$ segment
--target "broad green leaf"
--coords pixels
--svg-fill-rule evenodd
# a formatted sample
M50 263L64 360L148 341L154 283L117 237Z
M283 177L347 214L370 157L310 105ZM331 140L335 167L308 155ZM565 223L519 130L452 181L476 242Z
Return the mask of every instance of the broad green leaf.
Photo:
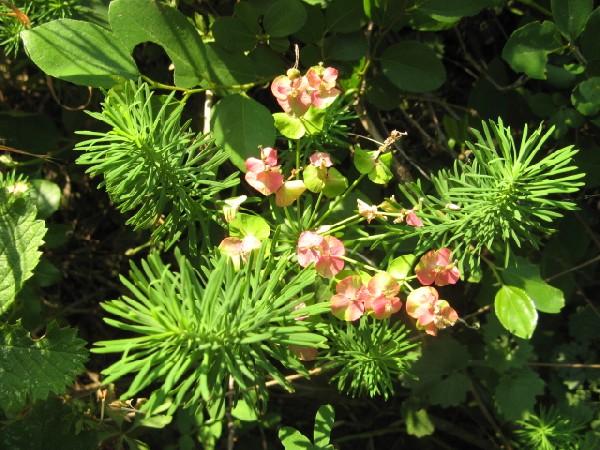
M311 105L308 110L301 119L306 130L307 134L312 135L319 134L322 132L325 121L325 118L327 113L326 109L318 109Z
M37 403L19 420L8 422L0 431L0 448L14 450L51 449L86 450L98 450L100 443L100 437L95 429L84 418L78 402L72 401L66 402L59 398L50 398L46 401Z
M39 261L41 253L38 249L43 243L43 239L46 229L43 220L36 220L37 212L35 206L26 193L18 195L9 193L7 189L0 187L0 315L5 314L14 301L17 294L27 279L31 277L33 270Z
M234 13L235 17L241 21L249 30L255 34L260 34L262 30L259 24L260 15L258 10L250 3L248 1L240 0L235 4L234 9Z
M146 42L152 42L164 48L174 66L174 78L176 86L184 88L191 88L199 85L203 79L209 78L208 69L213 62L206 53L206 47L192 23L179 11L156 0L115 0L110 3L109 12L109 20L113 31L122 42L118 48L123 49L131 55L136 45Z
M336 34L325 38L323 45L323 50L327 60L346 61L357 61L364 57L368 50L368 43L361 31L352 33Z
M267 221L263 217L248 214L238 213L235 217L229 224L230 235L237 237L253 236L259 239L265 239L269 237L270 233L270 227Z
M598 37L600 34L600 7L597 7L592 13L587 20L583 31L580 36L579 40L581 47L581 51L588 62L600 60L600 47L598 44Z
M600 77L592 77L578 84L574 90L571 97L572 104L574 105L578 112L586 116L592 116L596 114L600 111Z
M234 51L249 51L253 49L257 42L257 35L249 29L242 21L234 17L226 16L216 18L212 26L212 32L216 42L227 50Z
M30 30L25 30L21 34L27 53L36 65L47 74L76 84L97 87L110 88L117 83L119 79L135 79L140 75L130 51L127 50L115 35L105 29L91 23L69 19L62 19L49 22Z
M301 29L294 33L294 36L302 42L306 44L314 44L320 41L323 37L325 29L325 17L323 12L320 7L312 6L306 8L307 14L307 18L304 25Z
M416 255L401 255L393 260L390 264L388 269L388 273L398 281L405 279L410 272L414 264L416 259Z
M254 394L250 394L249 396L243 397L238 400L237 403L231 412L232 416L242 421L254 421L258 420L258 416L257 411L256 404L250 403L248 400L257 396Z
M285 113L274 113L273 116L275 127L282 135L290 139L300 139L306 132L303 122L299 118L293 117Z
M76 375L82 372L88 356L84 341L76 336L76 330L71 328L59 328L55 321L47 326L45 335L41 338L34 340L29 336L29 332L18 323L14 325L6 325L0 328L0 406L7 414L14 414L24 407L28 403L40 399L45 399L50 393L59 394L65 392L66 386L72 383Z
M359 173L364 174L368 174L374 169L375 165L375 160L378 152L374 151L367 151L357 148L354 151L354 164Z
M318 448L323 448L330 444L330 434L334 423L335 417L334 408L330 405L323 405L318 410L315 418L314 437L314 445Z
M326 169L319 168L313 165L308 165L303 172L303 180L308 190L315 193L323 192L324 195L328 197L335 197L344 192L348 185L347 179L336 169L333 167Z
M32 279L35 284L40 287L45 287L50 286L60 281L62 277L61 271L53 264L43 255L39 263L36 267L36 269Z
M532 22L516 30L512 33L503 50L502 57L510 66L515 72L522 72L535 79L546 79L546 65L548 61L548 55L551 53L560 53L564 47L564 45L561 40L560 32L554 23L546 21L542 23L536 22Z
M535 398L543 393L544 388L544 384L540 377L535 372L528 368L523 368L503 376L500 380L495 390L494 396L497 409L507 420L516 420L523 419L528 413L532 411L535 404Z
M501 287L495 297L495 312L501 324L509 331L519 337L526 339L530 339L537 324L538 315L533 302L521 288L506 285Z
M364 19L364 12L362 2L359 0L332 0L325 11L326 31L346 33L359 30L362 26Z
M302 435L299 431L293 428L289 427L282 427L279 431L279 438L285 449L286 450L317 450L306 436Z
M263 19L263 25L267 34L273 37L284 37L294 33L302 28L306 22L307 14L306 10L302 3L298 0L278 0L268 9Z
M377 184L386 184L394 177L390 169L392 158L392 152L386 152L388 153L381 154L375 162L374 169L368 175L370 180Z
M221 95L222 92L227 92L227 87L241 85L251 82L255 79L255 71L251 59L245 55L233 53L213 43L208 43L205 45L206 57L210 62L207 68L208 81L203 82L203 86L211 88ZM239 87L231 89L232 93L239 92Z
M405 420L407 434L418 437L418 438L430 435L434 433L435 427L428 415L426 410L422 408L417 409L412 405L408 405L402 408L403 415Z
M530 263L526 260L520 257L516 259L515 264L511 265L501 272L501 277L505 284L522 289L534 304L537 310L547 313L558 313L564 307L564 295L562 291L548 284L541 278L538 266Z
M400 17L405 16L404 7L404 0L363 0L364 9L366 16L382 29L384 29L393 24L397 23Z
M485 359L490 367L494 368L495 372L502 374L506 372L526 366L531 359L533 351L533 346L527 341L514 336L505 329L494 314L491 313L487 315L486 323L482 327L483 334L485 342Z
M470 0L426 0L418 6L419 11L440 22L454 22L463 17L471 16L476 14L483 9L495 5L495 0L480 0L476 1Z
M432 91L438 88L444 83L446 75L445 68L434 52L427 46L419 42L406 40L386 48L381 56L381 62L384 75L396 86L401 89L410 92L418 93Z
M428 396L431 403L435 405L439 405L443 407L456 406L462 403L466 399L466 395L470 388L469 379L464 373L455 372L444 378L430 391Z
M47 180L38 179L38 180L31 180L31 188L29 192L30 198L34 203L38 211L38 216L41 220L47 218L60 208L61 190L57 184Z
M593 0L551 0L551 5L554 22L561 33L571 41L575 40L583 30L586 22L593 10Z
M250 98L239 94L226 96L215 105L211 119L211 126L217 143L227 151L232 162L241 169L245 170L245 160L252 156L256 157L259 153L259 146L272 147L275 143L276 131L271 114L267 108Z

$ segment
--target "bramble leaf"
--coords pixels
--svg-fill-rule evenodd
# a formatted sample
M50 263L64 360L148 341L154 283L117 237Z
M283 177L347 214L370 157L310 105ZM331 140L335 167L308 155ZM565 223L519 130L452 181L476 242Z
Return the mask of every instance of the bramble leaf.
M124 47L121 41L114 34L99 26L86 22L67 19L62 19L41 25L31 30L25 30L21 34L26 50L33 61L47 74L76 84L96 87L109 88L116 84L119 78L134 79L140 75L134 60Z
M84 341L76 336L76 330L71 328L59 328L55 321L47 326L45 335L38 339L31 339L29 332L18 323L14 325L6 325L0 329L0 407L8 414L15 414L28 403L40 399L45 399L51 392L57 394L65 392L65 386L71 384L75 376L83 371L88 355Z
M496 388L494 397L497 409L508 420L515 420L522 419L527 412L532 411L535 404L535 397L543 393L544 384L538 374L528 368L522 368L503 376L500 380Z
M5 313L14 301L15 297L25 281L32 276L33 270L39 261L41 253L38 249L42 244L46 229L43 220L36 220L37 211L32 200L26 195L16 195L9 193L7 189L0 186L0 315Z

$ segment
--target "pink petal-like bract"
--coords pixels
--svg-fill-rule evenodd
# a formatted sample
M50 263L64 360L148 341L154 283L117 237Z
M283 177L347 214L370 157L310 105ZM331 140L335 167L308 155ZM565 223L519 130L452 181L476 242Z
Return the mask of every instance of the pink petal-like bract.
M306 189L305 183L301 180L289 180L284 182L282 186L277 190L275 200L276 205L280 207L286 207L292 205L296 199L298 199L301 195Z
M342 242L333 236L328 235L324 237L324 243L321 255L315 266L317 273L321 276L326 278L334 276L343 269L345 262L342 257L345 255L345 248Z
M348 321L354 321L360 318L364 313L364 303L363 301L365 288L359 275L355 275L347 277L340 281L336 287L337 294L332 297L330 301L330 306L333 314L340 319Z
M250 172L245 173L245 180L256 190L264 195L269 195L277 191L283 185L283 175L276 171L266 171L258 173Z
M248 171L251 172L255 173L259 173L263 172L266 168L266 166L264 162L260 159L252 157L249 157L245 162L245 166Z
M276 166L278 161L277 156L277 150L275 150L275 149L268 147L261 149L261 158L264 163L270 166Z
M421 227L425 225L415 213L411 211L407 215L405 219L407 225L410 225L416 227Z
M329 167L333 166L333 161L332 163L331 157L329 153L321 152L316 152L311 155L309 159L311 164L317 167Z
M311 231L305 231L300 234L297 245L297 251L298 261L301 267L305 267L312 263L316 263L322 255L324 243L324 237Z

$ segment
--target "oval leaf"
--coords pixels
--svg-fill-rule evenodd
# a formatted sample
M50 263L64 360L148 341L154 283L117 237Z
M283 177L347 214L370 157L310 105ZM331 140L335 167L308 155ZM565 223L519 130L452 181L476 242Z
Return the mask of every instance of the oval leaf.
M264 17L263 24L266 32L272 37L285 37L300 30L305 24L307 16L306 10L299 0L278 0L268 9Z
M245 161L248 157L253 156L258 152L259 146L272 147L275 143L276 131L271 114L267 108L253 100L239 94L226 96L215 105L211 119L211 126L217 143L227 151L232 162L241 169L245 171Z
M519 337L525 339L529 339L532 335L537 323L538 316L534 304L524 291L517 287L505 285L501 287L495 297L495 312L501 324L509 331Z
M61 195L61 190L57 184L47 180L38 179L31 182L30 198L31 198L38 210L38 218L42 219L46 219L56 211L57 211L60 205Z
M224 16L216 19L212 26L212 32L216 42L227 50L234 51L249 51L253 49L257 42L257 37L242 21L234 17Z
M106 88L110 88L118 82L119 78L134 79L140 75L134 60L117 37L105 29L92 23L67 19L61 19L44 24L31 30L25 30L21 34L27 53L37 66L49 75L80 85Z
M444 83L446 75L445 68L434 52L429 47L416 41L404 41L389 47L382 53L381 60L383 72L395 86L406 91L418 93L431 91L436 89Z

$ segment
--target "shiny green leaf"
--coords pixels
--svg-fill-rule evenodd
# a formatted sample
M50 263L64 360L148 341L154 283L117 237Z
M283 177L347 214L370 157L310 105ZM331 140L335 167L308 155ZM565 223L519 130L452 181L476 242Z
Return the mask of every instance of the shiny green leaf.
M517 287L503 285L495 296L495 312L501 324L509 331L519 337L526 339L531 338L537 324L538 315L533 302L527 295L525 291Z

